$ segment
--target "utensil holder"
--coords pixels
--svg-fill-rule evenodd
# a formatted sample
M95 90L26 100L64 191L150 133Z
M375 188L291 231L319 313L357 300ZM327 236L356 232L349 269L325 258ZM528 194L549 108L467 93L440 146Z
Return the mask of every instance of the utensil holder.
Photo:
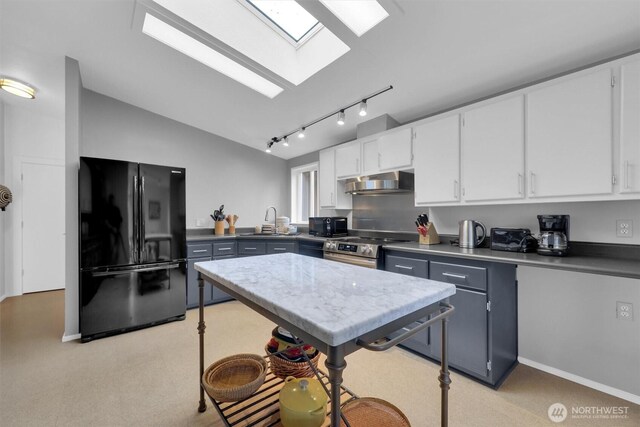
M235 225L230 225L229 228L229 234L234 235L235 235Z
M225 231L224 225L224 221L215 221L215 235L224 235L224 229Z
M427 236L419 235L419 244L425 244L429 245L434 244L439 244L440 242L439 236L436 230L435 226L432 222L428 222L426 227L427 229Z

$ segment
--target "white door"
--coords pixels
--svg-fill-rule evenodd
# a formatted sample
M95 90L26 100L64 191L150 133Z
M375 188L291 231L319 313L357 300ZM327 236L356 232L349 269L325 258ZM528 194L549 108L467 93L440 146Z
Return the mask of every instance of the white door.
M620 192L625 193L634 193L640 191L640 61L634 62L622 65L621 70L622 97L621 120L621 157L620 168L621 183Z
M421 125L415 128L415 137L413 146L414 154L415 200L416 207L436 203L456 202L460 200L459 196L460 158L460 140L459 115L455 115Z
M517 199L524 197L524 109L523 95L486 105L469 111L464 114L461 149L462 199L468 201L475 201Z
M336 204L336 188L335 165L335 149L325 150L319 152L319 165L318 172L319 176L318 180L319 186L319 202L321 208L333 208Z
M379 166L380 170L392 170L411 167L412 163L412 128L406 128L399 131L388 133L380 137L379 145L378 149L379 153Z
M37 292L65 288L65 207L64 203L65 189L65 170L63 165L30 163L24 162L22 168L22 264L23 273L22 288L23 293Z
M574 77L527 94L527 135L526 158L528 173L528 197L570 196L598 194L608 194L612 192L612 102L611 69L605 69L579 77Z
M347 178L357 176L360 174L361 167L360 166L360 141L357 141L340 145L336 148L335 157L336 178Z
M363 141L361 142L362 146L362 175L371 175L379 173L380 169L380 156L379 152L378 139L374 137L374 139Z

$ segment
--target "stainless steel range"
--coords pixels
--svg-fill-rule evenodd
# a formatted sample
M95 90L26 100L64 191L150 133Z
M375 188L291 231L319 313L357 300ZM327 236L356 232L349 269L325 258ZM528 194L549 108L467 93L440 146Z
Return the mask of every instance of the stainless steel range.
M394 243L407 242L407 240L384 238L354 237L346 237L348 238L330 239L325 242L323 248L323 258L368 268L383 269L382 246L386 243Z

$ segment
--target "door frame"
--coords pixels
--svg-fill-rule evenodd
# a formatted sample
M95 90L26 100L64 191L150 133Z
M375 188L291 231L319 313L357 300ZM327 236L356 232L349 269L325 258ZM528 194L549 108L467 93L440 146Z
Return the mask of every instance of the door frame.
M16 187L20 190L14 194L15 200L16 211L13 217L13 227L16 231L14 234L14 267L14 282L20 286L15 286L15 290L19 292L17 295L24 295L23 279L24 257L23 251L24 247L23 242L23 230L22 226L23 216L24 191L23 182L23 164L31 164L53 166L61 166L64 172L65 164L65 159L59 159L45 158L26 156L20 156L14 160L14 172ZM66 239L66 231L64 235ZM66 284L66 277L64 283Z

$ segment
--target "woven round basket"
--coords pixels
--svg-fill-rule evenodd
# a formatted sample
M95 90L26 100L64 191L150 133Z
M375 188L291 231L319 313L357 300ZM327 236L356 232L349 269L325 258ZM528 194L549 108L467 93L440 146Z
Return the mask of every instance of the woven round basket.
M305 360L297 362L289 361L275 355L272 355L269 351L268 346L265 346L265 350L271 362L271 370L275 376L284 379L289 376L292 376L298 378L303 378L312 377L315 375L313 370ZM320 356L320 352L316 350L316 354L310 361L317 370L318 363Z
M267 364L265 359L261 356L253 354L239 354L220 359L208 367L205 371L202 377L202 383L205 390L209 396L220 402L229 402L241 400L250 396L259 389L264 382L267 371Z
M352 427L410 427L410 423L406 417L397 407L386 401L378 398L365 397L352 400L343 406L342 412ZM341 420L340 427L346 427L345 423Z

